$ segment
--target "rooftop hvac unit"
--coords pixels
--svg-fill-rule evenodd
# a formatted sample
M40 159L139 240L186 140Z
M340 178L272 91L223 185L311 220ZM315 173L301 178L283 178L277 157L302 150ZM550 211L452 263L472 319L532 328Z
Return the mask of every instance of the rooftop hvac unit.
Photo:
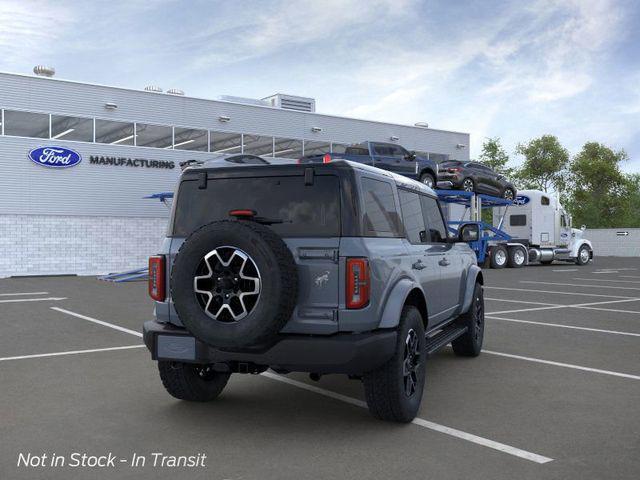
M152 92L159 93L163 92L163 89L161 87L153 85L147 85L149 86L145 86L144 89L146 91Z
M284 109L308 112L315 112L315 99L307 97L302 97L283 94L276 94L262 99L266 101L272 106Z
M185 95L184 91L183 91L179 89L174 88L167 90L167 92L165 93L172 95L184 96Z
M55 74L55 68L42 65L38 65L33 68L34 75L35 74L39 76L49 77L53 77Z

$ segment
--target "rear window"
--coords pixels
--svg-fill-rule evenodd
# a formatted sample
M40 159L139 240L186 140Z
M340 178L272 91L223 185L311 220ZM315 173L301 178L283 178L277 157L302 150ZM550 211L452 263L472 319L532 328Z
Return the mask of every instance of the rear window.
M340 192L339 181L336 176L325 176L315 175L313 185L305 185L303 176L290 176L217 179L208 179L207 189L198 189L198 180L186 180L181 183L176 203L173 232L174 236L186 236L201 226L217 220L230 219L229 211L237 209L248 209L256 211L259 217L283 221L268 226L282 237L329 237L340 236Z

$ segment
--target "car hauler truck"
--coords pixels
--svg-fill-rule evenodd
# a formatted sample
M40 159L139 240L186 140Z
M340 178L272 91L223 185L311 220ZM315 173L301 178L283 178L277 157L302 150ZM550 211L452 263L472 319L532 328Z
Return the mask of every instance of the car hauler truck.
M549 264L555 260L571 262L581 265L587 264L593 257L593 250L591 242L583 238L584 226L579 229L573 228L571 216L565 210L557 198L539 190L524 190L519 192L511 207L494 209L493 222L511 237L510 244L521 244L527 248L527 261Z
M480 239L469 243L476 253L478 263L493 268L501 268L508 267L517 268L533 263L550 264L555 260L575 263L579 265L587 264L593 257L593 249L591 243L583 237L585 227L578 229L572 228L570 216L564 209L556 198L542 191L532 190L519 191L516 199L512 202L501 198L470 192L447 190L437 190L438 195L442 203L447 205L449 225L451 231L455 234L458 224L472 222L478 223L481 234ZM493 225L482 221L481 213L483 209L492 209Z

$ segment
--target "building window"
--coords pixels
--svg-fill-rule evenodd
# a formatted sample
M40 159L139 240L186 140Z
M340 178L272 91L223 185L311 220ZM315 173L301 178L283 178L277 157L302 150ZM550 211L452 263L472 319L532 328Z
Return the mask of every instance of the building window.
M304 140L304 156L313 155L321 155L325 153L329 153L331 150L331 144L328 142L310 141Z
M199 151L208 152L208 133L206 130L190 129L188 128L174 127L174 142L173 149L186 150Z
M136 145L138 146L160 148L172 148L173 137L172 127L157 125L137 123L135 133Z
M211 131L210 134L210 151L213 153L229 154L240 153L242 152L242 135L233 133L215 132Z
M93 142L93 119L58 115L51 115L51 139L57 139L73 141Z
M262 156L273 156L273 137L259 136L255 135L243 134L243 153L248 154Z
M49 139L49 115L45 114L8 110L4 110L4 134L11 136L18 136Z
M350 145L346 144L336 143L332 143L331 146L331 153L340 154L345 154L346 150L346 148Z
M125 145L134 145L134 124L132 123L107 120L96 119L95 124L95 141L98 143Z
M446 154L430 153L428 158L436 162L436 163L440 163L449 160L450 156Z
M274 138L274 157L287 158L297 159L303 156L303 142L300 140L281 138Z

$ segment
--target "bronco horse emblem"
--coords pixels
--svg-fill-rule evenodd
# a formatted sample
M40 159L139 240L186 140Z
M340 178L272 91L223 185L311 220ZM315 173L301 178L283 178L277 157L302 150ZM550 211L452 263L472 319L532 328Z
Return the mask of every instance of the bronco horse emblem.
M325 271L325 273L319 276L315 279L315 284L317 287L321 287L326 283L329 281L329 271Z

